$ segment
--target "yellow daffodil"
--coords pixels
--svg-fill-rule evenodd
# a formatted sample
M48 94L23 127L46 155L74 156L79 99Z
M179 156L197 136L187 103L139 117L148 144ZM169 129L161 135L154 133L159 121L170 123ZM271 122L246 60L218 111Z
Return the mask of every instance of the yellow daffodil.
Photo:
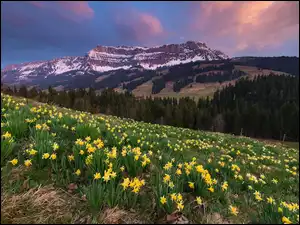
M231 205L230 204L229 209L231 214L237 216L238 212L238 211L237 207L235 207Z
M79 153L80 155L84 155L85 152L82 150L80 150Z
M25 160L24 163L25 166L28 167L32 165L32 164L31 160Z
M11 134L9 132L5 132L2 136L3 137L6 139L7 139L11 138Z
M163 179L164 183L166 183L170 181L170 175L166 174L165 175Z
M282 218L282 222L285 224L291 224L293 223L289 220L290 219L284 216Z
M91 139L89 136L85 138L85 139L88 143Z
M54 152L53 155L52 153L50 157L53 161L54 160L58 157L57 156Z
M275 204L275 200L271 197L268 197L267 200L267 202L271 204Z
M10 161L9 162L14 166L18 164L18 159L14 159Z
M181 175L182 173L183 172L179 169L177 169L176 172L177 175Z
M212 186L208 188L209 191L213 193L214 192L214 188Z
M74 159L74 155L69 155L68 157L69 161L74 161L75 157Z
M55 142L52 147L55 152L58 148L59 150L59 145Z
M162 195L162 197L160 197L160 201L162 205L166 204L167 200L164 195L163 197Z
M222 184L221 189L222 187L222 191L226 191L228 187L228 183L226 181Z
M176 193L174 193L170 194L170 196L172 201L176 201L177 198Z
M188 182L190 188L193 189L194 189L194 183L192 182Z
M175 185L174 184L171 180L168 185L171 189L173 189Z
M130 179L129 178L125 178L121 184L121 187L122 185L124 190L129 187L130 181Z
M45 153L42 155L42 159L47 159L51 156L50 155L49 153Z
M177 203L177 209L180 211L182 211L184 207L183 202L181 201Z
M80 169L77 169L75 173L77 176L80 176L81 172Z
M202 200L201 197L197 196L199 197L196 197L196 201L198 205L201 205L202 204Z
M101 178L100 172L99 174L98 172L94 174L94 180L97 180Z

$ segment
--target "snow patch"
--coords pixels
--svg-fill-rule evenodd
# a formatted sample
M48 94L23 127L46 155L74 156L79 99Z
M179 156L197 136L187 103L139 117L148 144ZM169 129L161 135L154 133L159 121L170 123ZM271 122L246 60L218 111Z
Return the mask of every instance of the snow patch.
M30 71L30 69L34 69L39 67L43 65L45 63L37 63L33 64L28 64L21 67L19 71L22 72L29 69Z
M184 60L177 59L171 60L164 64L154 64L152 65L143 63L139 64L146 69L150 70L154 70L160 67L168 66L172 66L182 64L188 63L190 62L201 61L205 60L205 57L203 56L196 56L192 58L188 58Z
M93 65L92 68L94 71L103 72L109 71L122 69L126 70L128 69L132 67L130 66L125 66L117 67L103 66L99 66Z
M54 72L56 75L59 74L70 71L71 69L62 61L58 61L55 66L55 72Z
M98 52L94 50L91 50L88 54L91 59L95 59L100 60L98 59L103 59L103 57L119 58L131 58L132 56L132 55L116 54L112 54L104 52Z
M112 46L108 46L108 47L116 49L132 50L138 49L147 50L150 49L148 47L134 46L116 46L118 47Z
M22 71L22 76L27 75L28 75L33 72L35 71L33 70L29 70L25 71Z
M156 56L160 54L163 54L163 52L155 52L151 53L141 53L134 55L133 59L136 60L152 59ZM154 57L151 57L152 56Z

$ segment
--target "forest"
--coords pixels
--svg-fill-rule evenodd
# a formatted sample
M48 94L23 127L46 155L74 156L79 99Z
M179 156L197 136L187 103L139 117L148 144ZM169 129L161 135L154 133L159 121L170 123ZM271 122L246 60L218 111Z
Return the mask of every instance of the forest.
M299 77L271 75L267 76L257 76L253 79L245 78L241 78L234 86L229 85L215 93L212 99L200 99L196 102L193 98L183 98L178 100L174 98L135 98L130 92L122 93L118 93L111 89L105 89L98 96L93 88L87 90L83 89L57 91L50 86L47 92L39 90L34 87L28 90L25 86L3 89L2 92L12 95L34 99L34 100L82 111L87 111L93 113L100 113L147 122L182 127L243 135L257 138L278 139L282 140L284 136L286 140L295 141L299 141Z

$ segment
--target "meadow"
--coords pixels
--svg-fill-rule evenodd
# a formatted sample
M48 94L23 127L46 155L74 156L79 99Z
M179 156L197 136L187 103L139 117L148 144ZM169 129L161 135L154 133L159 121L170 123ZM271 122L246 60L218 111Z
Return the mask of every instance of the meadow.
M40 223L44 222L81 223L104 223L105 219L118 211L124 213L110 223L125 223L124 218L129 215L139 220L135 223L145 222L154 223L267 223L285 224L299 223L299 150L277 144L267 144L253 139L219 133L205 132L182 128L145 123L106 115L96 115L45 104L41 104L21 98L1 94L1 205L1 222L14 223ZM38 213L34 206L41 208L50 203L49 208ZM59 189L64 202L54 199L58 193ZM90 215L90 219L81 221L78 217Z

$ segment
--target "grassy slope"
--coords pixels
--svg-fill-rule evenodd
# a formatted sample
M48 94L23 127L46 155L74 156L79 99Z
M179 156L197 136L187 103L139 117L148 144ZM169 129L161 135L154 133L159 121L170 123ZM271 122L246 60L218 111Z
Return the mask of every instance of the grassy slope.
M205 84L197 83L192 83L192 87L188 87L191 85L188 85L180 90L181 91L177 93L173 91L172 84L171 86L167 84L166 88L163 89L160 93L156 94L151 94L152 90L152 81L148 81L143 84L138 86L133 90L133 94L137 96L142 96L165 97L173 97L177 98L186 97L193 97L197 100L199 98L205 97L207 96L212 97L214 92L222 88L230 83L234 84L236 80L229 82L225 82L221 84L217 83L209 83ZM276 71L264 69L258 69L257 67L247 66L241 66L237 65L235 68L244 72L250 77L257 75L269 75L270 73L279 74L284 74L288 75L287 73ZM203 65L200 67L210 66L212 65ZM168 82L171 84L173 82Z
M151 166L142 173L146 180L145 192L141 192L141 198L136 207L132 210L123 207L108 209L107 204L101 211L93 212L87 207L89 201L84 200L80 191L76 190L71 194L67 192L68 183L62 178L55 177L47 167L43 170L31 168L25 168L21 165L12 169L11 165L2 166L2 183L1 222L8 222L12 223L37 221L42 222L86 223L95 222L104 222L113 217L116 222L166 222L162 208L157 209L153 195L156 189L150 178L155 175L168 173L175 179L175 170L168 172L164 171L163 165L173 158L175 159L174 166L180 163L189 162L195 157L198 164L202 164L208 170L212 177L217 179L218 184L214 186L216 190L215 194L210 193L205 189L200 193L205 204L200 207L196 207L193 196L189 188L183 193L185 204L183 214L189 221L201 223L252 222L257 219L261 222L266 221L261 213L266 211L267 204L255 202L252 191L247 190L247 185L251 185L263 194L264 202L268 196L272 196L278 204L283 200L289 202L299 202L299 152L295 150L286 148L280 145L266 145L252 139L216 133L205 132L167 126L154 125L110 116L85 114L84 123L99 127L101 132L99 134L107 147L117 146L119 152L124 145L140 146L143 152L148 153L152 149ZM61 123L57 113L62 112L66 118L72 115L78 116L81 112L58 108L52 120L46 112L35 113L41 116L36 123L42 123L51 119L50 130L56 132L56 140L64 151L70 151L75 139L81 135L68 129L62 128L63 124L69 124L68 119ZM15 113L15 104L23 100L13 98L16 102L4 107L7 118L1 118L1 122L10 122L3 126L3 130L9 129L20 121L10 119L10 115ZM24 151L31 142L27 137L14 138L18 147L13 154L20 157L20 163ZM247 172L253 174L257 177L264 173L267 184L253 184L246 176ZM237 173L243 177L243 181L235 178L230 170L233 164L239 165L241 172ZM37 119L36 115L30 114L27 106L19 106L18 113ZM240 214L236 217L228 214L228 206L231 204L238 207ZM223 194L218 188L225 179L229 184L228 191ZM284 214L295 222L297 214L285 210ZM50 106L29 101L29 105L36 106L41 105L41 108L48 108L49 113ZM295 165L296 176L285 170L288 164L290 170ZM120 137L126 132L127 136L123 144ZM183 182L193 181L192 177L186 177ZM273 177L279 181L277 185L272 184ZM276 207L273 213L268 215L278 216ZM91 127L90 137L96 133ZM33 131L30 131L29 135L34 141ZM222 161L226 164L224 168L218 164ZM79 123L75 124L77 132ZM12 129L13 137L16 131ZM221 172L215 172L216 167ZM219 194L223 197L221 202ZM54 124L60 124L57 128ZM132 220L137 218L141 221ZM84 184L78 182L79 186ZM281 160L279 164L275 162ZM77 182L75 178L72 182Z

